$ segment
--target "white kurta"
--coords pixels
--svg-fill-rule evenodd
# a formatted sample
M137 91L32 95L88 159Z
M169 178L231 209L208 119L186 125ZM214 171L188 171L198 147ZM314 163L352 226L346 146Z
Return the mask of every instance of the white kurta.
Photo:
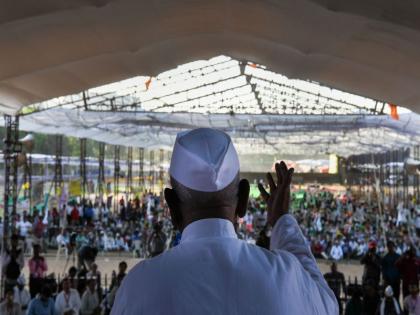
M237 314L334 315L338 314L338 307L335 296L329 288L317 266L304 237L294 217L290 215L284 215L278 221L272 231L271 246L272 252L237 239L232 223L222 219L205 219L194 222L185 228L179 245L152 259L143 261L136 265L125 278L120 288L111 315L163 314Z
M70 294L68 295L63 291L58 294L55 301L55 313L58 315L63 315L66 311L73 310L75 314L79 314L79 313L81 306L81 300L78 291L74 289L70 289Z

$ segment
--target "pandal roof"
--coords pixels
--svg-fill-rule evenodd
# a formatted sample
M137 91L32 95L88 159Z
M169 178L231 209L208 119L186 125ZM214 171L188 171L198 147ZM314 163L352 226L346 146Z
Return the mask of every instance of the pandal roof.
M379 152L400 147L407 147L420 143L420 116L400 107L399 121L389 117L389 104L327 87L315 82L291 79L269 70L265 66L224 56L188 63L153 77L140 76L87 90L83 92L36 103L21 109L20 129L28 131L88 138L112 144L150 148L170 148L173 144L176 133L183 129L201 127L212 127L222 129L231 135L240 154L257 153L306 154L323 154L332 153L342 156L362 153Z

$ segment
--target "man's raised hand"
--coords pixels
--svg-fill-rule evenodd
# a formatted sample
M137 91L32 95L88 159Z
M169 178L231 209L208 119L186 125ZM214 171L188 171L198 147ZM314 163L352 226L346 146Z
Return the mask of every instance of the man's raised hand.
M288 169L283 160L279 163L275 163L275 168L277 176L277 183L275 183L271 174L267 172L267 179L270 189L270 193L267 192L262 184L260 182L258 185L261 195L267 204L267 209L268 213L267 218L267 223L272 226L274 226L278 219L284 214L288 213L289 208L290 196L290 186L294 169L292 168Z

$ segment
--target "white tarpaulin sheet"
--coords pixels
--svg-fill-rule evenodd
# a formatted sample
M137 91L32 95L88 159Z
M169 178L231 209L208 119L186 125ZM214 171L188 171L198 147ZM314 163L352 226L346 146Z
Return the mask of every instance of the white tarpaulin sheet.
M238 150L242 154L253 153L314 154L333 153L342 156L372 152L378 152L420 144L420 115L412 113L401 114L399 121L383 115L367 116L338 115L334 116L302 115L224 114L172 113L91 112L82 110L64 109L52 109L21 117L20 122L20 129L28 131L51 134L60 134L82 138L88 138L111 144L150 148L172 148L176 133L181 130L199 127L209 127L221 129L229 133L233 138Z

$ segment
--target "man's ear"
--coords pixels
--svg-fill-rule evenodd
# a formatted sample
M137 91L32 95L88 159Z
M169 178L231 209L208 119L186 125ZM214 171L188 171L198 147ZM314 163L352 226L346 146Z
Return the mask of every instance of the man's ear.
M164 192L164 196L169 208L172 222L173 225L176 229L181 230L182 226L182 214L180 210L179 198L177 197L176 193L173 189L167 188L165 188Z
M244 217L246 213L248 205L248 201L250 189L249 181L245 179L241 179L239 183L238 194L238 201L236 209L236 215L240 218Z

